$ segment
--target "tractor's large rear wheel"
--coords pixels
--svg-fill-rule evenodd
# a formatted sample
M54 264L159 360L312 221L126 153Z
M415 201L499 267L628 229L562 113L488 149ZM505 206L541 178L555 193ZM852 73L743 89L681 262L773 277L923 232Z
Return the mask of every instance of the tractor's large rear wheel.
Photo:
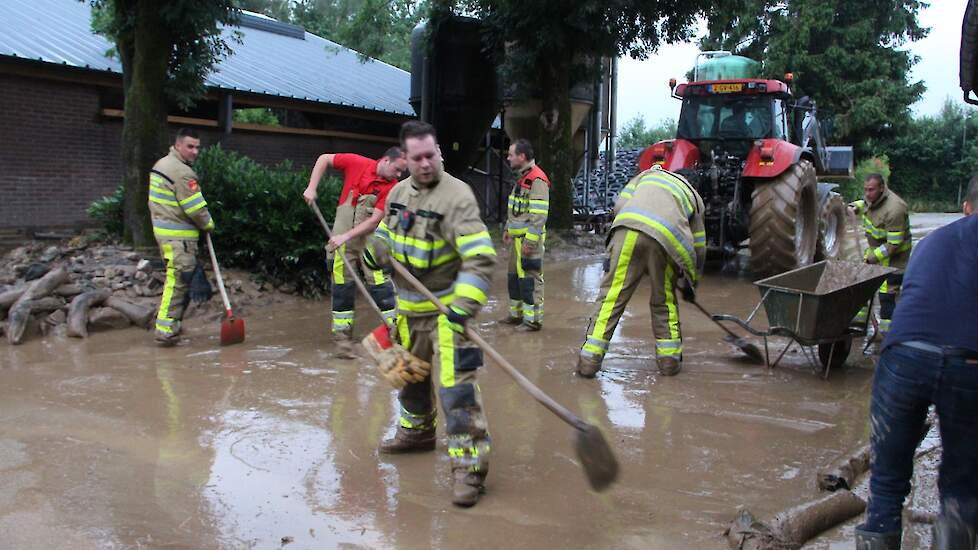
M820 233L817 245L815 261L827 259L833 260L840 259L843 248L843 244L847 236L847 219L846 206L841 196L836 193L831 193L825 201L820 210L819 219L819 227Z
M816 189L816 175L812 163L807 160L800 160L780 175L768 181L757 181L753 192L750 225L750 240L751 266L755 276L762 277L774 275L799 267L811 264L814 258L819 231Z

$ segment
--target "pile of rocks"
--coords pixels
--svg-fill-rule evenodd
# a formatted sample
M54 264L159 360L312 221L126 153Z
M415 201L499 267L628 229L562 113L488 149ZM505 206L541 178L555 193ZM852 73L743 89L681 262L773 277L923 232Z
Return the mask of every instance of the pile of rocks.
M124 245L87 242L82 236L57 244L36 242L14 249L0 260L0 335L5 335L11 344L19 344L33 334L64 334L75 337L86 337L88 332L137 326L146 329L151 327L166 278L162 260L136 251ZM236 312L243 313L251 305L264 305L281 300L272 288L240 273L230 271L225 274L227 289ZM223 310L216 296L209 302L191 305L185 313L185 319L208 314L218 317Z

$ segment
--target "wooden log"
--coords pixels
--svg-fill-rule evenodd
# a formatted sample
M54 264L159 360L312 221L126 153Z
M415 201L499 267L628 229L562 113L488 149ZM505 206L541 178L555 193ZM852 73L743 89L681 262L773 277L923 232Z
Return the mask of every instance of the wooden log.
M94 306L100 305L108 299L111 295L111 291L107 289L100 289L83 293L75 297L70 304L68 314L68 325L67 334L71 337L86 338L88 334L87 326L89 309Z
M837 459L827 467L817 472L817 486L819 490L832 492L841 489L853 489L855 481L860 475L869 470L870 456L870 445L866 444L853 452Z
M84 292L84 288L77 284L72 283L68 283L60 286L55 289L54 293L60 296L68 298L76 296Z
M135 325L144 329L149 327L154 312L149 308L139 305L131 303L119 297L111 296L105 301L105 305L114 309L122 313Z
M28 288L25 286L19 288L8 290L0 294L0 314L4 314L21 296Z
M35 307L39 308L45 305L41 300L66 281L68 277L67 272L62 266L50 271L42 277L32 282L11 307L9 313L9 319L6 334L8 342L12 345L18 345L22 343L27 325L31 318L31 314ZM57 306L50 309L56 309L61 306Z
M848 490L840 490L781 512L768 522L759 522L748 510L742 510L724 533L729 548L739 550L797 550L806 542L823 532L862 513L867 503Z

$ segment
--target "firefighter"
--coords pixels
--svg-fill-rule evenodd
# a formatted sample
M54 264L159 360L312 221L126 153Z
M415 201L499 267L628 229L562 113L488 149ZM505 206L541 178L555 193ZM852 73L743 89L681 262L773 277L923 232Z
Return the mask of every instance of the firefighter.
M343 171L344 181L327 250L334 253L330 272L332 296L332 334L341 347L341 356L352 357L352 342L356 288L353 281L349 280L343 264L345 257L358 264L352 267L361 271L365 277L370 294L392 324L395 316L395 302L393 285L383 271L369 269L359 260L366 236L373 232L383 217L387 195L407 165L400 147L390 147L378 161L358 155L346 153L321 155L315 164L303 197L309 205L316 201L318 183L328 167Z
M532 145L525 139L519 139L509 146L507 161L519 177L508 199L508 217L502 240L507 247L511 246L508 273L509 314L501 323L516 326L519 331L539 331L542 327L544 300L544 280L542 270L542 263L546 233L545 226L548 214L550 181L546 174L535 163Z
M486 304L496 254L472 191L467 184L443 171L441 155L433 127L425 122L409 121L401 127L400 137L411 176L396 185L388 197L388 211L364 251L364 261L373 269L382 269L392 257L405 266L451 310L449 315L440 314L435 306L395 274L398 311L394 338L415 356L437 366L439 372L439 398L445 417L453 486L453 503L462 507L477 504L488 469L490 441L477 378L478 369L483 365L483 352L464 337L465 324ZM394 437L381 443L379 452L389 454L434 450L436 441L433 381L430 376L421 382L407 384L399 393L400 408L398 425Z
M201 231L214 231L214 224L201 191L197 176L190 166L198 157L200 146L200 139L194 130L183 128L178 131L173 145L168 154L154 164L149 176L148 202L154 235L159 245L166 268L166 278L155 324L155 340L162 345L173 345L179 340L182 316L189 300L188 289L195 268L198 241Z
M614 207L615 216L609 237L609 257L601 284L597 310L590 322L586 339L580 352L577 370L579 375L588 378L594 377L600 368L613 334L630 298L646 275L651 279L651 297L650 304L658 370L664 376L674 376L681 370L682 343L676 294L677 286L687 300L695 299L694 289L706 259L704 219L704 205L700 196L683 177L656 166L637 175L621 191Z
M867 240L868 246L863 255L864 262L897 268L899 272L888 276L879 290L880 310L879 332L883 337L888 332L903 278L903 271L911 254L912 240L910 229L908 209L904 201L887 187L881 174L873 173L866 177L864 183L864 199L855 201L849 205L850 214L861 216ZM865 322L869 313L865 306L857 313L854 323L861 324Z

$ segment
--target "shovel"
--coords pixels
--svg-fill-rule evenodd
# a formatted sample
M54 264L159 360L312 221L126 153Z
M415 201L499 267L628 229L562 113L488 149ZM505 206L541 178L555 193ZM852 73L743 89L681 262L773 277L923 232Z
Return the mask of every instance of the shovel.
M616 480L618 472L618 464L614 454L599 428L586 422L558 403L531 382L485 341L471 327L466 327L465 336L487 353L516 383L536 400L562 420L575 428L575 449L590 485L596 491L603 491ZM448 308L402 265L391 257L393 269L437 307L443 314L448 312Z
M724 337L724 341L740 349L746 355L750 358L760 363L765 363L764 355L757 346L747 341L733 332L727 327L717 320L702 306L695 300L687 300L694 305L700 311L718 326L728 334Z
M227 295L212 241L210 232L206 232L206 239L210 256L221 296L226 313L226 318L222 321L220 335L220 343L222 346L231 345L243 342L245 338L245 324L243 319L238 319L234 317Z

